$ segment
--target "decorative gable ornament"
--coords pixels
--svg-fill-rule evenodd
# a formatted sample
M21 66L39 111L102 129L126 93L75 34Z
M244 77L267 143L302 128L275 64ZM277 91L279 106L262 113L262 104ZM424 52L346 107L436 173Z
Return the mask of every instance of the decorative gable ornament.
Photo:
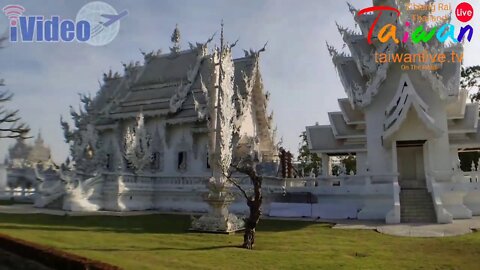
M125 158L131 165L136 172L142 172L151 162L151 156L150 137L147 133L144 122L144 118L143 113L139 113L136 119L136 126L132 129L128 127L125 136Z

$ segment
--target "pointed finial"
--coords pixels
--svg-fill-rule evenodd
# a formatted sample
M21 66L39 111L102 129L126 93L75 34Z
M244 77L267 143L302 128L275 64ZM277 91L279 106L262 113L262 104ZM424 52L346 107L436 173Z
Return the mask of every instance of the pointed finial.
M346 28L341 26L336 20L335 23L339 32L342 36L346 33L347 33L347 29Z
M358 11L357 9L348 2L347 3L350 13L353 15L356 15Z
M224 45L224 22L222 18L221 23L221 30L220 45L222 49Z
M328 50L331 57L336 56L338 53L336 49L332 46L326 42L326 45Z
M180 36L181 38L180 32L178 26L178 24L176 24L175 28L171 36L171 41L173 44L173 50L178 52L180 49Z
M43 144L44 141L43 140L41 133L41 129L39 129L37 137L35 141L36 144Z

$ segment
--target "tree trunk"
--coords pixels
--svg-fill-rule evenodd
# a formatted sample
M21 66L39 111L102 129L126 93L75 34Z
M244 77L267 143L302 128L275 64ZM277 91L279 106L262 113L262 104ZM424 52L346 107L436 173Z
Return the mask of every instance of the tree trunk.
M260 205L261 207L261 201L260 203L256 201L248 201L248 205L250 210L250 214L247 220L246 219L244 238L244 242L242 246L244 248L249 249L253 249L255 241L255 237L256 227L259 221L261 214Z
M261 206L263 197L261 192L262 178L257 176L254 182L253 180L254 188L254 198L246 202L249 208L250 213L248 219L246 219L244 238L244 242L242 247L248 249L254 249L256 227L259 221L261 214Z

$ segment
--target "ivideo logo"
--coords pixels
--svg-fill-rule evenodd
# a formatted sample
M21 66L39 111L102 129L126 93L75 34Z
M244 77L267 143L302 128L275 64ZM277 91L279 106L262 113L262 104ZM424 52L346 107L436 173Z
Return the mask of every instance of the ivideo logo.
M24 15L26 9L20 5L7 5L2 10L9 20L9 24L10 34L9 38L10 42L83 42L95 46L102 46L111 42L118 34L120 27L120 19L128 15L128 11L125 10L119 13L110 5L104 2L96 1L84 5L78 12L74 21L69 19L61 19L60 16L54 15L48 19L41 15Z

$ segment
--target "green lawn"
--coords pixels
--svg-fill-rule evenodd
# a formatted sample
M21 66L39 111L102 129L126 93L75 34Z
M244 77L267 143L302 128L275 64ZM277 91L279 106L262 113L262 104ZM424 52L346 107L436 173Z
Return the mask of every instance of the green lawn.
M189 216L167 215L158 215L123 217L96 216L82 217L36 215L20 215L0 214L0 232L19 238L55 247L73 253L120 266L126 269L480 269L480 233L475 233L459 237L439 238L406 238L383 235L372 231L331 229L329 225L309 222L262 220L258 229L256 250L250 251L238 248L242 240L241 234L231 236L187 232L190 220Z

